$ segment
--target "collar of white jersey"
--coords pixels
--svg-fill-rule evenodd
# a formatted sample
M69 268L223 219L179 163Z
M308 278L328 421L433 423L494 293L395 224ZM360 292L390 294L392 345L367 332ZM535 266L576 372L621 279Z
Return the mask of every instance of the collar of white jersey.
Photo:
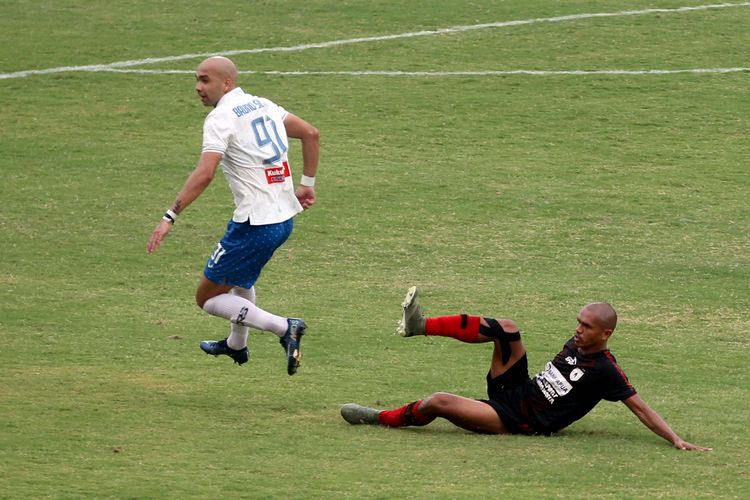
M245 92L239 87L235 87L235 88L222 96L222 97L217 103L215 107L219 107L225 100L226 99L230 99L232 98L227 96L229 96L242 94Z

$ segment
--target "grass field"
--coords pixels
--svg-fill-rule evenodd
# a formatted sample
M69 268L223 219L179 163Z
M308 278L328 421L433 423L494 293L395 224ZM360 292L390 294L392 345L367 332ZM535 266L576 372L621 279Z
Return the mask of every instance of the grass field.
M707 0L597 1L490 0L193 2L189 1L0 0L0 171L0 377L0 498L336 498L749 497L748 420L750 405L750 253L749 164L750 82L748 65L750 4L737 2L689 11ZM231 195L222 176L183 214L162 249L147 256L147 238L198 159L204 110L194 93L193 69L205 54L232 52L243 88L278 102L317 126L323 134L317 205L297 218L294 235L268 265L257 285L259 306L280 314L304 317L310 326L300 372L288 378L278 343L268 332L250 334L251 361L241 367L200 352L198 341L225 337L228 325L194 307L193 294L200 272L232 213ZM609 345L640 394L687 440L715 448L711 453L681 453L643 427L622 404L602 403L590 415L552 438L472 435L441 421L420 429L350 427L337 414L346 401L391 408L440 390L482 398L490 348L431 338L403 339L393 335L403 294L411 284L419 284L430 315L464 312L515 319L522 328L532 371L538 371L572 333L580 306L597 299L613 302L622 319ZM290 152L299 178L299 147Z

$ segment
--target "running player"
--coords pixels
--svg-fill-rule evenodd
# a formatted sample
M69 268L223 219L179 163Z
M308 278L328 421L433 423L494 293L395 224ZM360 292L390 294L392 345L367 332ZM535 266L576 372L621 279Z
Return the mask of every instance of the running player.
M178 217L210 184L220 164L234 196L235 210L224 235L207 261L196 292L196 304L210 314L221 317L231 322L230 335L221 341L201 341L200 346L204 352L214 355L227 355L240 365L248 361L249 355L247 345L248 327L272 332L277 335L286 354L288 375L294 375L300 363L300 342L307 326L302 319L282 317L268 312L255 305L256 294L254 285L262 269L277 248L283 244L292 232L294 216L311 206L317 200L314 187L319 155L319 132L312 125L269 100L246 93L236 85L238 70L229 58L217 56L203 60L196 69L196 91L204 106L214 107L204 121L202 151L198 163L175 200L155 229L146 248L150 254L158 248ZM301 140L303 170L299 188L294 189L287 152L289 136Z

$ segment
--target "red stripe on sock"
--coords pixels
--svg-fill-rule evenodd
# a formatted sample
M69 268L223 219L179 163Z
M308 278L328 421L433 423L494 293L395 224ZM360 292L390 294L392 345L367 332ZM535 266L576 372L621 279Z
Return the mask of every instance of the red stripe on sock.
M425 328L426 335L430 335L450 337L466 343L476 343L479 335L480 320L480 316L450 315L426 319ZM462 326L465 320L465 326Z
M404 425L403 420L403 416L407 409L408 405L405 405L401 407L391 410L384 410L379 413L379 417L380 423L386 426L393 427L400 427Z

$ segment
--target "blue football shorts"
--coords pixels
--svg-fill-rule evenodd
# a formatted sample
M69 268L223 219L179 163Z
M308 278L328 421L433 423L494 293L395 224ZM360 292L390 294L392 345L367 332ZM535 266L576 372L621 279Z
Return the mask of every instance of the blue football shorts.
M254 285L260 275L262 269L276 251L289 237L293 228L293 217L286 221L274 224L252 226L248 222L238 223L232 220L228 223L226 232L207 262L203 272L206 278L215 283L250 288Z

